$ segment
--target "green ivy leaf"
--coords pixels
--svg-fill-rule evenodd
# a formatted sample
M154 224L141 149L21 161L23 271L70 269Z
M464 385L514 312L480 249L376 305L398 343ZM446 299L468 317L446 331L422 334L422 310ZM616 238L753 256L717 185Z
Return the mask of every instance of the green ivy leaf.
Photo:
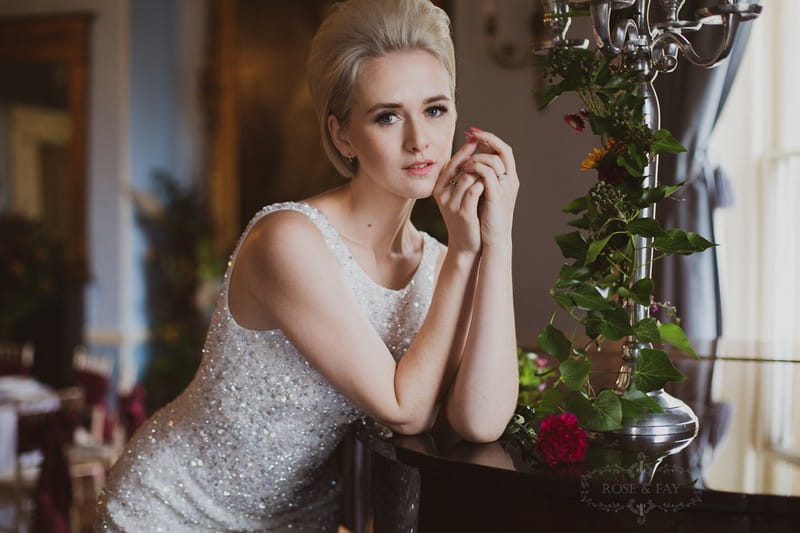
M538 334L537 339L540 347L546 352L560 361L565 361L569 355L571 347L571 343L567 337L557 328L549 324Z
M622 408L620 398L612 391L608 389L603 389L596 397L591 407L591 414L583 420L581 420L583 426L587 429L594 431L609 431L622 428Z
M627 76L623 74L614 74L604 85L605 88L618 89L626 87L629 83Z
M624 298L631 298L633 297L633 293L628 289L624 286L621 286L617 288L617 294Z
M654 154L665 152L673 154L677 154L683 152L687 152L686 148L675 139L668 130L660 129L654 133L654 140L650 151Z
M643 207L659 201L674 194L676 192L684 187L685 182L682 182L676 185L663 185L652 188L646 188L642 191L641 204Z
M605 117L593 114L589 118L589 122L593 133L599 136L603 136L609 132L612 126L611 121ZM598 93L598 96L601 96L601 93Z
M583 264L588 246L579 232L571 232L569 233L560 234L555 237L555 240L561 250L562 254L565 258L575 258L579 264Z
M564 407L566 411L575 414L579 421L582 427L586 427L584 423L592 417L594 409L591 401L583 391L570 391L564 399Z
M608 235L602 239L594 241L589 244L588 249L586 253L585 262L587 264L594 262L606 246L613 235Z
M631 288L632 296L635 302L640 305L649 306L651 297L654 290L654 283L651 278L642 278L634 283Z
M583 360L574 360L570 359L560 363L559 370L561 375L561 379L569 390L579 390L584 384L588 378L591 367L591 362Z
M674 367L667 354L663 350L651 349L642 349L639 353L636 362L633 379L634 386L643 393L662 388L667 381L680 381L687 378Z
M635 335L640 342L651 343L659 342L661 339L656 318L648 317L637 322L633 327Z
M554 292L552 295L553 299L559 304L559 306L568 311L574 308L574 304L572 300L569 295L559 292Z
M651 413L663 413L664 411L658 403L646 394L632 387L623 393L620 399L622 411L622 421L629 423L634 422L637 418L644 414Z
M630 161L638 168L644 169L648 163L648 158L646 152L638 144L634 143L628 143L626 154Z
M646 237L655 237L663 235L666 233L654 218L646 217L641 217L630 221L627 225L630 232L636 235L640 235Z
M557 389L550 388L544 391L540 400L536 405L536 412L538 416L547 416L556 412L562 405L564 401L564 394Z
M677 228L666 231L666 234L656 237L653 241L653 247L658 250L667 254L676 254L687 255L704 250L715 245L698 234L693 232L685 232Z
M590 200L588 196L582 196L572 201L562 208L562 211L567 213L576 214L580 213L588 208Z
M579 285L591 276L591 271L588 267L577 265L563 265L560 270L558 279L555 284L555 288L565 288Z
M678 324L669 322L670 323L659 324L658 328L661 339L678 349L697 358L699 358L698 354L693 349L684 331Z
M597 65L592 77L592 80L597 84L601 86L605 85L610 77L610 70L608 67L612 58L612 55L603 55L600 61ZM572 12L572 9L569 10Z
M589 229L591 226L591 221L589 215L585 214L579 218L568 221L567 224L571 226L576 227L580 229Z
M700 235L695 232L687 232L686 234L688 240L692 246L694 251L703 251L711 247L716 246L716 244L709 241Z
M617 340L628 335L632 335L634 331L629 323L628 314L624 309L615 306L611 309L603 312L603 317L600 326L600 333L606 338L610 340Z
M575 289L571 294L571 297L576 306L585 310L601 310L612 309L614 306L605 299L594 286L585 284L583 284Z
M626 169L629 174L636 177L641 177L643 173L644 166L638 165L636 161L629 157L627 153L625 154L617 155L616 160L617 165Z
M601 333L602 319L602 315L598 312L590 311L587 315L585 322L585 330L586 334L590 339L594 339L598 337Z

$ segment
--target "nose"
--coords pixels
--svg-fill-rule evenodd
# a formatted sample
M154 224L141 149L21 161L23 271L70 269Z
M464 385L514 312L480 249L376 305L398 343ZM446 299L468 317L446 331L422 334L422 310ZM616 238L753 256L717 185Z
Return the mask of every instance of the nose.
M413 153L422 152L427 149L430 143L429 138L424 125L419 121L410 119L406 121L405 136L404 142L406 150Z

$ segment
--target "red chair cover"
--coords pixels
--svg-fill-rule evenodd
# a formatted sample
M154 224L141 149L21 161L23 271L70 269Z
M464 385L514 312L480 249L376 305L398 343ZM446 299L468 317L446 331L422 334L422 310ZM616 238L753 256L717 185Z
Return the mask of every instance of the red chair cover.
M80 369L74 369L74 375L76 384L84 391L86 405L91 408L99 407L104 411L103 442L110 442L113 436L113 430L114 424L108 406L108 395L111 383L109 377L98 373Z
M20 453L36 449L41 449L43 460L35 493L36 509L33 531L37 533L68 533L70 507L72 503L72 487L68 463L64 449L71 440L76 420L63 411L51 413L23 416L19 417L18 436L18 449Z
M30 375L30 367L22 363L10 362L4 361L0 361L0 376L17 375Z
M145 396L145 389L140 385L135 385L128 395L120 395L118 403L118 408L120 420L125 429L126 439L130 439L133 434L142 424L146 419Z

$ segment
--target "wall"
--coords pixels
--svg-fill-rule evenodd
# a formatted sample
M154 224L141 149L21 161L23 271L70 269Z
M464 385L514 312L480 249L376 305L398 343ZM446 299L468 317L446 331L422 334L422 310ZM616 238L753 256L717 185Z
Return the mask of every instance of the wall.
M87 339L97 351L109 352L114 356L127 345L131 333L124 328L126 305L124 294L119 288L126 285L130 269L125 265L129 252L128 226L126 204L122 191L128 181L127 113L128 71L128 2L121 0L6 0L0 3L0 15L16 15L79 11L89 11L95 16L92 25L89 76L89 155L87 172L89 260L92 278L86 292Z
M556 307L548 292L564 260L552 236L572 230L566 223L568 216L560 211L570 200L586 193L595 175L578 171L585 154L591 150L593 138L589 133L579 134L564 124L563 115L577 110L577 100L561 97L544 111L538 111L534 95L536 87L534 67L526 67L515 70L507 70L493 63L487 52L483 32L484 1L480 0L459 0L454 2L453 16L456 42L457 68L457 101L459 108L459 127L463 130L472 125L496 133L513 148L521 185L515 213L514 241L514 278L518 336L522 345L531 345L540 329L547 324ZM498 22L498 41L518 43L524 46L531 41L528 25L530 2L526 0L504 0L496 3Z
M149 191L154 170L164 170L181 180L197 179L202 141L197 76L202 66L205 0L4 0L0 4L0 16L83 11L93 12L89 75L89 156L87 181L90 266L92 278L86 290L86 336L90 352L108 355L118 360L117 369L123 388L137 379L143 357L146 331L141 260L145 247L135 221L131 194L133 190Z

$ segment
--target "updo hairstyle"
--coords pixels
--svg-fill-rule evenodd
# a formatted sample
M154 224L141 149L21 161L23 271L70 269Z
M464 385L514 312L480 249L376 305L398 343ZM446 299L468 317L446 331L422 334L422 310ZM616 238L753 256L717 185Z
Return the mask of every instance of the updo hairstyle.
M346 177L352 177L357 169L358 161L350 161L336 149L328 127L328 117L333 114L343 127L348 123L350 116L351 100L360 66L364 60L385 55L391 51L413 49L426 50L436 57L449 74L451 99L455 92L455 66L454 49L450 31L450 20L446 13L429 0L348 0L334 5L312 41L307 67L307 71L312 100L319 123L323 148L336 169Z

